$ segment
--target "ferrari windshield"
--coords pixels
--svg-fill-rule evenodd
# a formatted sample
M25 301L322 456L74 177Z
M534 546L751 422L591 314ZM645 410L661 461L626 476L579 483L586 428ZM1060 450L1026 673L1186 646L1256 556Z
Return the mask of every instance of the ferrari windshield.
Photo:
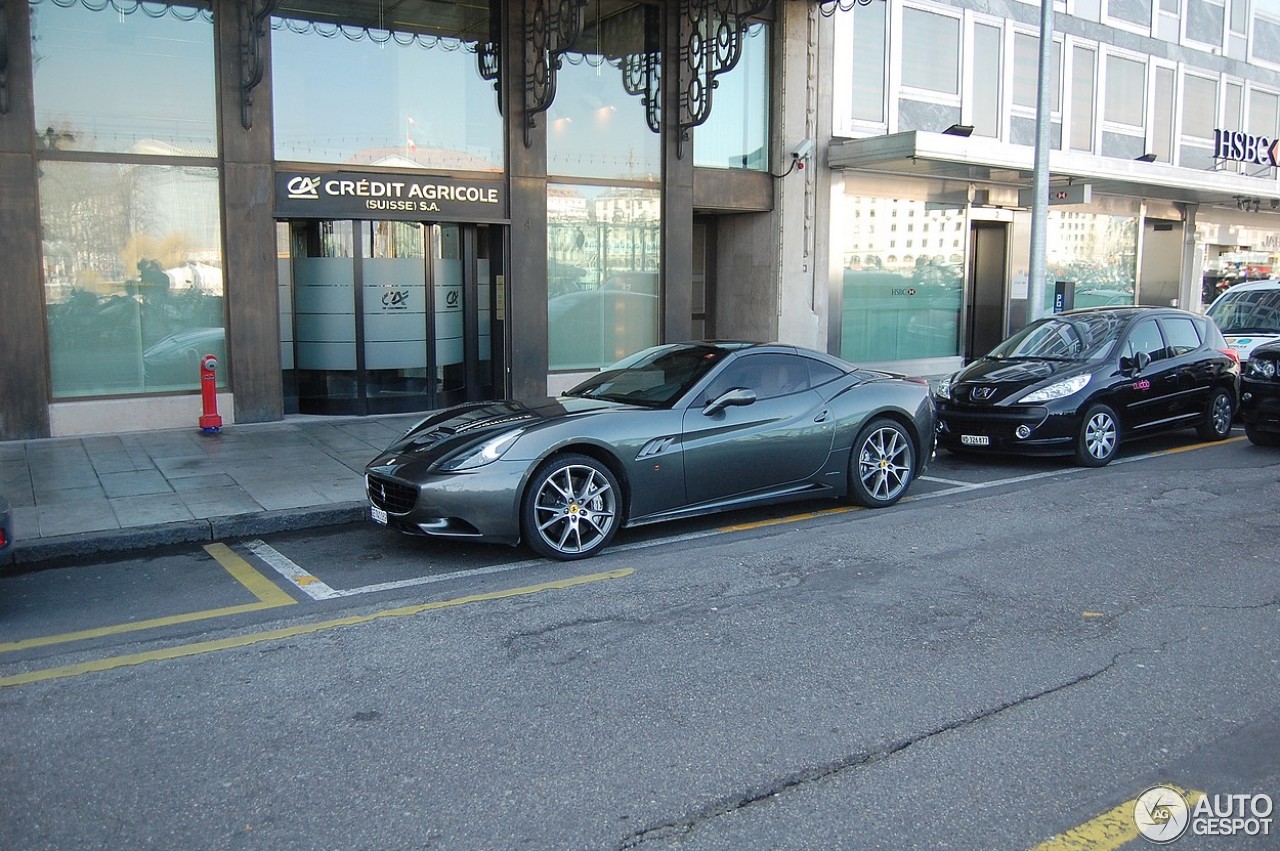
M1071 316L1061 316L1045 318L1026 327L996 347L988 356L997 360L1030 359L1076 361L1088 361L1106 356L1114 345L1119 332L1129 317L1121 313L1100 312Z
M647 349L622 360L567 391L564 395L608 400L650 407L669 407L730 352L718 346L682 344Z
M1226 334L1280 334L1280 286L1273 289L1229 290L1210 307L1207 314L1215 320L1222 332Z

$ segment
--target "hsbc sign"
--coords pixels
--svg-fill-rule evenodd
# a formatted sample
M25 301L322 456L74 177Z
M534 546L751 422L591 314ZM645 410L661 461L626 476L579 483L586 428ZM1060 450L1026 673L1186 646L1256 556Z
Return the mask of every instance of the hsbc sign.
M1280 166L1280 140L1244 132L1214 129L1214 158L1272 167Z

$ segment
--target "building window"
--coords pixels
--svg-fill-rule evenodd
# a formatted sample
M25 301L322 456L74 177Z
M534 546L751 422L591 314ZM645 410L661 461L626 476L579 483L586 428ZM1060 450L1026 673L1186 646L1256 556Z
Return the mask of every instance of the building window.
M644 6L636 5L598 21L590 20L575 49L564 55L557 77L556 97L547 113L547 171L556 176L619 180L658 181L661 170L660 136L649 129L642 100L626 92L621 64L622 57L645 51ZM712 97L712 112L720 105L716 98Z
M1034 109L1037 105L1037 92L1039 76L1039 36L1023 33L1014 33L1014 56L1012 101L1014 105ZM1060 94L1061 44L1054 42L1051 56L1052 76L1050 86L1052 109L1056 114L1060 109Z
M1223 44L1226 12L1222 0L1188 0L1185 27L1186 39L1209 45L1213 48L1221 48Z
M973 35L973 82L972 111L969 119L974 128L974 134L981 136L998 137L1000 128L1001 76L1002 46L1003 34L999 27L975 24Z
M503 125L493 84L479 76L475 39L461 39L440 31L425 14L418 20L397 20L395 30L333 23L320 4L295 0L281 4L271 23L271 36L275 155L278 160L376 166L498 172L504 168ZM457 14L471 16L456 29L488 35L488 5L454 7Z
M1250 44L1252 58L1274 65L1280 65L1280 3L1275 0L1256 0L1254 7L1253 32Z
M841 301L841 356L856 363L958 356L963 267L960 256L911 252L912 241L905 241L900 248L909 250L900 256L898 243L886 235L877 239L872 235L865 250L854 253L846 246ZM903 205L939 231L962 226L967 218L964 209L929 209L924 201L896 200L845 195L837 201L846 211L860 209L869 211L886 204Z
M661 192L656 188L555 184L548 186L548 311L549 361L551 370L595 370L658 342L660 319L660 256Z
M33 59L36 144L42 150L129 153L163 156L215 157L217 141L212 15L207 6L159 6L161 12L138 3L118 4L35 0L30 5Z
M210 352L226 362L219 175L217 161L212 17L207 6L104 4L35 2L31 5L43 274L53 399L63 399L198 389L199 357ZM218 370L219 383L225 385L228 371Z
M1187 74L1184 78L1182 121L1182 135L1203 140L1211 139L1216 126L1218 83L1217 79Z
M902 80L904 86L945 94L959 95L960 22L958 18L907 7L902 10L903 37L902 42Z
M224 317L219 184L217 169L170 165L44 161L39 184L44 255L43 259L53 396L57 399L199 389L199 356L211 352L225 364Z
M887 3L876 2L865 6L859 5L853 10L852 79L852 116L854 120L878 123L885 123L885 73L886 67Z
M769 165L768 153L770 69L769 62L769 28L763 23L749 26L742 36L742 55L734 68L718 77L710 116L705 124L695 130L694 161L696 166L767 170Z
M1123 22L1138 28L1150 28L1152 16L1152 0L1105 0L1105 17L1111 18L1113 22Z
M1107 57L1106 72L1106 88L1104 113L1105 121L1136 127L1143 127L1144 121L1146 78L1146 67L1142 61L1112 55Z
M1169 67L1157 66L1155 70L1152 123L1151 131L1152 139L1150 151L1156 154L1158 161L1167 163L1173 160L1173 122L1175 71Z
M1095 74L1096 51L1086 48L1074 47L1072 52L1070 149L1080 151L1092 151L1094 146L1094 132Z

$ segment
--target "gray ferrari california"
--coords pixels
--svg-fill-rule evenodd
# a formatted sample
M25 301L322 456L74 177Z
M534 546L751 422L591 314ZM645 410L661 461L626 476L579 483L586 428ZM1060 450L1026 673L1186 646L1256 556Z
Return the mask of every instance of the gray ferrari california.
M484 539L516 545L523 540L542 556L566 560L593 556L606 547L620 528L780 501L821 497L848 498L870 508L897 503L934 452L935 412L926 380L857 367L827 354L778 344L700 342L657 346L632 355L553 399L470 403L434 413L415 425L365 468L372 520L403 532L431 536Z

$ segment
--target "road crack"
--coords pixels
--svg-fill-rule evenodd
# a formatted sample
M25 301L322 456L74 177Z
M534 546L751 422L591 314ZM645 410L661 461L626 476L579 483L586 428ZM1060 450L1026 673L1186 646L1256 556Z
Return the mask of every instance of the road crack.
M1009 711L1087 683L1110 672L1124 657L1139 653L1163 653L1173 642L1164 642L1158 647L1131 648L1117 652L1106 665L1049 688L1014 698L989 708L942 724L914 735L893 741L874 749L856 753L782 777L766 785L748 790L739 795L721 799L679 819L639 829L626 836L618 846L619 851L638 848L651 841L679 840L703 825L723 816L750 808L813 784L876 764L920 744L963 728L982 723Z

